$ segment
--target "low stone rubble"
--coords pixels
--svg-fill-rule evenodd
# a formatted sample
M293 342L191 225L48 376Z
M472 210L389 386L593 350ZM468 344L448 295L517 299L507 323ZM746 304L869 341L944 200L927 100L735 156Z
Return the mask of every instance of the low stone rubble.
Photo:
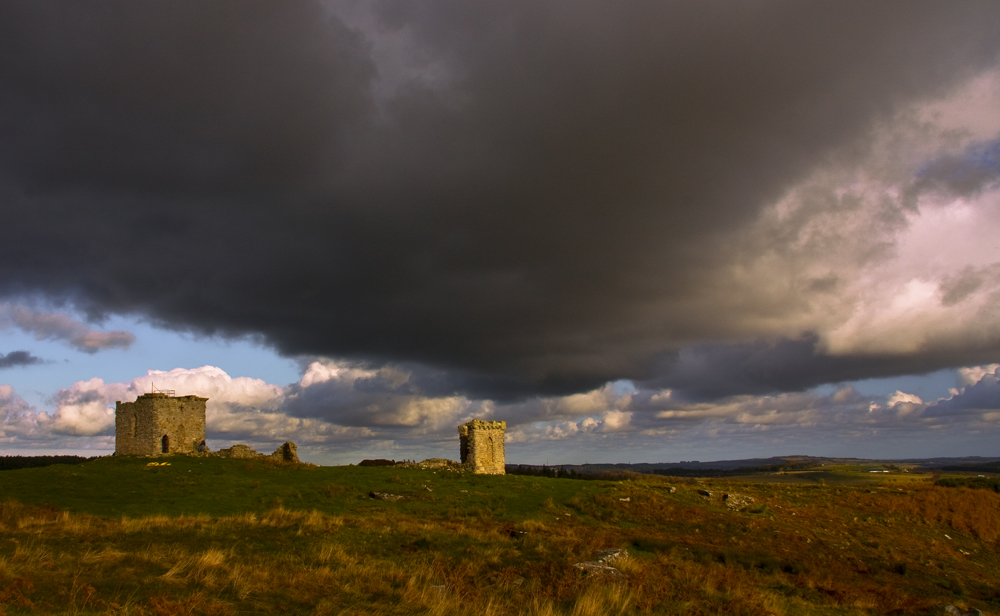
M597 560L604 563L611 562L618 560L623 560L628 557L628 553L626 549L622 548L612 548L610 549L602 549L597 552L598 559Z
M258 453L247 445L243 444L236 444L228 448L222 449L217 452L209 454L216 457L240 459L254 459L263 457L263 454Z
M587 561L573 564L575 567L588 573L605 575L613 577L622 576L621 571L609 564L618 561L626 559L628 555L627 549L619 548L599 550L596 554L598 559L594 561Z
M258 452L244 444L236 444L229 448L222 449L217 452L207 452L203 454L208 456L237 459L266 459L274 461L297 464L301 464L297 454L297 447L294 442L289 441L284 443L276 449L274 453L267 455Z
M431 458L418 462L395 462L396 467L412 469L435 470L450 470L460 472L467 470L465 466L453 460L438 458Z

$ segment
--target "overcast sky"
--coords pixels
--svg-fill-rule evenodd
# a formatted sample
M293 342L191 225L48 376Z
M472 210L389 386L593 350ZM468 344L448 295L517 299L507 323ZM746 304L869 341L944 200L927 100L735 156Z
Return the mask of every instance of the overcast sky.
M457 457L456 425L474 417L508 421L508 462L648 462L801 454L855 456L1000 455L1000 5L994 1L668 2L359 2L187 1L37 2L0 3L0 453L113 451L114 404L155 386L209 397L209 445L246 442L266 450L292 438L311 462L348 463L367 457Z

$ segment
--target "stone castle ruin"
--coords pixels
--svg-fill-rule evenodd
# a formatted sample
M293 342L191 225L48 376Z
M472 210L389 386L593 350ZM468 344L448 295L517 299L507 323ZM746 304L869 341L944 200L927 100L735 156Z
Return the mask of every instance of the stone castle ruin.
M258 453L246 445L237 445L214 454L210 453L205 443L206 425L206 404L209 399L191 395L174 397L173 392L155 390L151 393L146 393L138 397L135 402L116 402L116 441L115 456L162 456L174 454L200 454L221 457L256 459L269 459L281 462L299 463L296 445L291 442L284 443L270 456Z
M206 403L208 399L192 395L175 397L169 392L156 391L139 396L134 402L116 402L116 455L160 456L176 453L194 453L204 446L206 421Z
M487 421L475 419L458 427L460 439L460 463L476 474L505 474L505 457L504 436L507 422L501 421Z

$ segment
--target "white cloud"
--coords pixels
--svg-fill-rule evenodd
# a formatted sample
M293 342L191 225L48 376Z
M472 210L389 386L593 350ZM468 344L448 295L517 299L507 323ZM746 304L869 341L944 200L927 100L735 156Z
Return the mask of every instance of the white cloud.
M897 390L897 391L890 395L887 402L887 406L894 406L901 403L923 404L923 400L918 396Z
M246 377L231 377L221 369L210 365L192 369L176 368L169 371L149 370L145 376L135 378L129 383L127 395L133 399L139 395L152 390L154 384L159 389L175 390L177 395L197 395L209 398L209 406L232 404L253 407L267 407L283 396L285 391L284 387L267 383L263 380Z
M30 439L35 437L40 433L39 425L40 417L36 410L24 400L18 396L10 385L0 385L0 442L10 442L16 439ZM44 423L47 416L40 420Z
M995 363L984 366L975 366L959 368L957 371L960 383L963 385L974 385L978 383L987 375L995 375L997 370L1000 369L1000 364Z
M633 413L615 410L604 413L602 420L603 430L608 431L621 431L630 427Z
M310 363L299 382L300 387L305 387L333 380L347 382L352 382L364 378L371 378L377 375L378 371L361 369L347 365L342 364L330 359L322 359Z
M77 436L91 436L113 433L115 422L114 410L108 406L109 398L122 396L126 391L125 384L106 384L102 379L94 378L87 381L80 381L73 384L70 388L61 390L56 396L58 407L52 417L50 428L53 433Z

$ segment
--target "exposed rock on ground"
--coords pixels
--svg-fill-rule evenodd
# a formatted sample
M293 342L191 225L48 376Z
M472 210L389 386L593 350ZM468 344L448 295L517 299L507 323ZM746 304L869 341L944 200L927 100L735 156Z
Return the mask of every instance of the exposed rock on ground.
M700 495L707 498L711 498L713 495L713 493L707 490L702 489L698 489L697 492Z
M610 563L619 560L623 560L628 557L628 553L626 549L622 548L612 548L610 549L602 549L597 552L598 559L597 560L603 563Z
M404 496L387 493L377 492L371 491L369 493L369 497L379 500L393 502L398 501L403 499Z
M734 493L723 494L723 498L726 508L733 511L743 511L755 503L755 501L751 496Z
M596 554L598 558L594 561L587 561L574 564L575 567L589 573L593 573L615 577L623 575L620 571L609 563L617 562L628 557L628 551L622 548L607 549L599 550Z

